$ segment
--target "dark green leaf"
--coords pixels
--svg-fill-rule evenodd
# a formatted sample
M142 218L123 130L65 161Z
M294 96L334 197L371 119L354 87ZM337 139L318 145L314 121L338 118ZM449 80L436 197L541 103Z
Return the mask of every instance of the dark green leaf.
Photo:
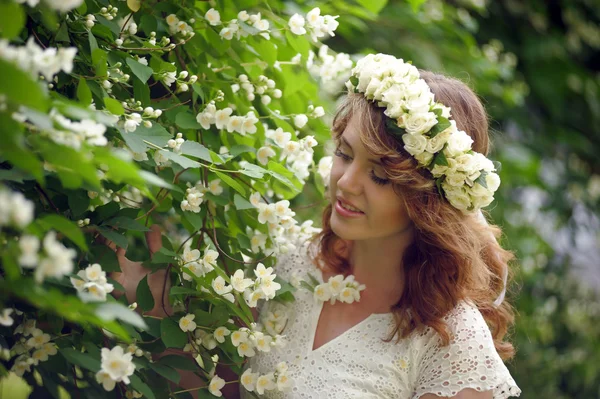
M429 135L429 136L433 138L434 137L438 134L442 132L452 125L451 124L450 121L446 118L440 116L436 119L438 119L438 123L430 130Z
M106 221L105 224L111 226L121 229L137 231L149 231L150 229L138 221L134 219L126 217L120 216L116 216Z
M21 5L13 2L2 2L0 5L0 35L8 40L18 36L24 25L25 21L25 14Z
M128 245L128 242L127 237L113 230L103 227L99 227L98 230L102 236L113 242L119 247L126 249L127 249Z
M175 355L168 355L160 358L159 363L165 365L178 369L182 370L197 371L198 367L195 361L186 357Z
M105 97L104 102L106 109L115 115L124 115L125 112L123 107L121 103L118 101L114 99L109 97Z
M177 114L175 121L178 126L183 129L201 129L202 127L196 120L195 116L190 113L186 111L184 111ZM192 143L196 143L193 140Z
M131 387L143 395L145 398L150 399L155 399L155 397L154 393L150 387L140 379L137 374L132 374L134 375L130 376Z
M203 160L211 163L213 162L210 155L209 151L206 147L199 143L191 140L187 140L182 144L181 149L183 154L189 155Z
M132 58L126 58L126 63L130 68L132 72L142 83L146 83L153 73L153 69L148 66L144 65L137 61Z
M245 197L246 196L246 192L242 185L240 184L232 178L224 173L222 173L218 171L214 171L215 174L226 184L230 187L231 187L243 196Z
M59 351L70 363L77 365L93 372L99 371L101 367L99 360L93 357L86 353L83 353L72 348L60 348Z
M238 194L234 194L234 204L237 210L251 209L255 209L255 207L248 201L239 195Z
M179 383L180 379L180 375L176 370L169 366L164 364L151 363L150 368L162 376L172 381L177 384Z
M12 64L0 58L0 76L2 76L0 83L0 94L6 94L8 102L24 105L42 111L46 111L48 107L45 93L41 89L39 84L32 79L29 75Z
M149 311L154 308L155 302L148 284L147 278L147 274L138 284L136 291L137 298L137 302L140 307L143 311Z
M163 342L167 348L175 347L180 349L184 347L188 340L187 334L183 331L181 329L176 321L170 318L164 318L161 322L161 338Z

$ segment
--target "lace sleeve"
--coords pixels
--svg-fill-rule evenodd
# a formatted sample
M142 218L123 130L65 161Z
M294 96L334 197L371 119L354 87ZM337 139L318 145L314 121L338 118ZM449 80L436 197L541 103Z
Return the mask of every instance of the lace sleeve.
M412 399L417 399L428 393L434 394L442 397L453 397L466 387L481 391L493 390L493 399L505 399L511 396L519 396L521 392L495 349L490 331L483 317L477 308L463 302L456 307L445 319L452 333L451 340L448 346L442 346L438 335L432 332L423 348L418 365L419 372Z

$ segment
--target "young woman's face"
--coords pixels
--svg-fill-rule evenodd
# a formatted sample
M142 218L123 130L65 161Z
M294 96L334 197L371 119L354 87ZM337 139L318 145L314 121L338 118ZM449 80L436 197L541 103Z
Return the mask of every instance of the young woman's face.
M386 178L383 166L378 163L379 158L370 155L360 140L358 118L355 114L351 119L339 139L339 144L335 152L330 178L330 196L333 208L330 221L331 227L335 234L345 240L361 240L390 237L404 232L411 224L401 197L393 190L393 184ZM346 210L348 206L358 209L360 213Z

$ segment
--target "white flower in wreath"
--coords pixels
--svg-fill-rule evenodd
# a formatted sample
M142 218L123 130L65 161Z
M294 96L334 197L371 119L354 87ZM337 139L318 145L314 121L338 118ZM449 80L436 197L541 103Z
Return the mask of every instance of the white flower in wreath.
M422 153L415 155L415 159L418 161L420 165L423 165L427 166L432 162L433 158L434 155L426 151L422 152Z
M428 132L433 126L437 124L437 116L432 112L423 112L421 113L412 113L403 115L399 120L399 124L405 129L407 133L413 135L417 134L421 135Z
M429 139L427 143L426 151L434 154L442 150L443 147L446 143L451 135L451 131L446 130Z
M405 150L414 156L422 153L426 148L428 143L427 139L424 135L418 134L413 135L411 134L405 134L401 136L405 145L404 146Z
M473 142L472 138L465 132L461 130L458 130L452 134L447 143L448 144L444 151L447 157L455 157L466 152L470 150Z
M472 206L470 197L466 191L462 186L454 187L448 184L447 181L442 182L442 187L446 196L446 197L451 204L458 209L464 211L468 210Z

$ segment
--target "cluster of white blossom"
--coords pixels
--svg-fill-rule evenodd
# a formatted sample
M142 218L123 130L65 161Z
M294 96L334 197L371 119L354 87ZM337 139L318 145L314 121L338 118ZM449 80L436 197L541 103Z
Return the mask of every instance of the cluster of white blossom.
M247 227L247 231L251 244L251 249L254 253L258 253L261 249L265 254L269 255L273 253L286 253L290 250L295 249L294 241L311 238L320 229L312 227L313 221L308 220L299 225L297 220L292 217L296 214L289 209L289 201L285 200L280 201L274 204L267 204L263 201L259 193L255 192L250 196L249 200L252 205L259 209L259 216L260 220L264 220L268 228L268 235L256 230L252 231L251 227ZM270 239L273 246L267 247L267 239Z
M260 75L256 83L251 82L246 74L241 74L238 76L239 84L235 83L231 85L232 93L237 93L242 87L246 92L246 98L250 101L254 100L256 94L261 95L261 103L265 105L270 104L272 99L271 96L278 99L282 97L282 91L276 88L276 83L274 80L270 79L263 75Z
M174 71L163 71L155 74L158 79L163 82L165 86L169 87L174 83L176 83L176 93L189 91L189 86L197 81L198 78L197 75L190 75L188 71L182 71L178 74L176 70Z
M23 229L31 223L34 217L34 213L35 207L33 202L25 198L23 194L19 192L15 192L7 190L0 186L0 229L4 226L11 226L19 229Z
M47 361L49 356L55 355L57 352L56 344L50 342L51 336L35 326L36 321L32 319L20 325L15 329L14 334L22 334L19 340L11 349L11 354L18 355L11 369L16 375L21 376L26 372L31 372L31 365L37 365L41 362Z
M96 200L87 209L93 212L98 205L105 205L111 202L119 203L120 208L128 207L131 208L139 208L141 205L144 198L139 189L131 186L124 186L119 192L115 192L111 189L104 189L100 192L92 191L87 191L89 199ZM104 173L100 170L98 170L100 177L102 177Z
M185 38L192 37L195 33L192 28L187 22L179 20L175 14L171 14L166 17L166 21L169 28L169 32L173 35L179 35ZM192 24L196 21L190 19L189 23Z
M357 303L360 299L360 292L366 288L364 284L360 284L354 280L354 276L350 275L346 277L342 275L337 275L329 278L327 282L317 285L314 289L313 294L315 299L319 301L325 301L329 300L332 305L338 300L341 302L350 304L356 301Z
M289 20L288 25L292 33L299 35L303 35L307 33L307 28L313 42L317 42L319 38L325 37L327 33L330 37L336 36L334 32L340 24L336 20L339 16L326 15L322 16L320 14L320 8L316 7L307 13L306 19L298 14L294 14Z
M276 390L283 392L289 391L293 384L293 382L289 377L287 373L289 368L285 362L282 362L278 364L277 363L275 372L262 375L258 373L254 373L250 367L240 376L240 382L245 389L251 392L255 391L260 395L264 394L264 391L278 389Z
M33 37L30 37L24 46L13 46L5 39L0 39L0 58L12 63L22 70L29 73L35 78L42 74L48 81L52 80L53 76L61 71L69 73L73 70L73 60L77 52L77 47L63 47L59 48L49 47L44 49L36 44Z
M345 84L349 90L363 93L367 99L377 102L378 106L385 108L384 114L396 122L403 131L402 138L405 150L413 156L420 166L429 168L434 178L441 180L441 186L448 201L456 208L464 212L475 211L490 204L493 200L494 192L499 188L500 178L496 173L494 164L482 154L472 151L471 146L473 141L467 133L458 129L454 121L449 121L451 110L442 104L435 102L434 95L425 81L421 78L416 67L392 56L384 54L370 54L359 60L352 71L353 77ZM437 123L443 123L444 129L436 128Z
M317 56L313 51L309 52L306 66L310 74L316 79L320 80L320 89L331 95L338 93L341 85L350 77L353 65L353 62L348 54L344 53L336 53L335 56L328 54L330 48L326 45L322 45L319 49ZM296 57L300 57L299 53Z
M137 24L133 18L128 16L121 18L117 21L117 23L121 31L121 35L129 35L131 36L136 35L138 28Z
M88 30L91 30L95 24L96 19L94 15L93 14L89 14L82 18L85 26Z
M179 262L181 267L188 270L196 277L204 277L206 273L208 273L214 269L219 254L217 251L210 249L206 249L203 256L198 249L191 249L191 241L187 241L183 254ZM183 274L183 278L188 281L192 281L194 277L184 272Z
M72 272L74 265L74 260L77 254L75 250L64 246L63 244L56 240L56 232L50 230L43 239L43 247L45 256L40 260L40 241L36 236L30 235L24 235L20 237L19 242L20 255L18 261L21 266L27 268L35 269L34 273L36 282L40 283L47 277L54 277L59 278Z
M84 119L80 121L72 121L61 114L55 109L51 109L49 116L54 122L54 128L43 131L50 139L58 144L62 144L75 149L80 149L83 142L90 145L101 146L106 146L108 142L104 134L106 131L106 126L89 119Z
M130 80L130 75L125 73L121 70L122 64L121 62L118 62L113 65L107 68L107 78L102 81L102 86L106 91L108 93L112 93L112 88L115 83L126 83Z
M313 148L318 144L312 135L306 136L297 141L291 140L292 136L291 132L286 132L281 128L274 129L265 128L265 137L281 149L280 160L285 159L287 167L292 171L297 178L304 181L311 175L309 169L312 165L314 152ZM259 162L265 162L269 156L274 156L272 151L259 149L260 155ZM295 116L295 122L296 126L304 126L307 120L307 116L303 114Z
M280 335L276 335L272 336L264 333L256 329L256 324L252 322L251 329L243 327L238 330L231 332L230 337L232 343L237 349L239 355L245 357L252 357L256 355L256 351L263 352L270 352L272 348L281 348L286 345L285 338Z
M107 294L112 292L114 288L113 285L107 282L106 275L99 264L96 263L89 266L84 270L80 270L76 275L80 278L71 277L70 280L73 285L76 289L81 300L85 302L101 302L106 301Z
M62 12L66 12L78 7L83 3L83 0L45 0L45 4L52 9ZM24 4L26 3L29 7L36 7L39 3L40 0L15 0L17 3Z
M276 276L273 272L273 267L265 268L262 263L259 263L254 271L256 278L253 282L252 279L246 279L242 270L237 270L231 278L232 286L237 292L242 293L245 301L250 307L256 307L258 300L262 299L269 300L274 298L277 290L281 288L280 284L274 281Z
M243 29L240 25L240 21L250 26L255 29L255 33L263 37L268 40L270 40L270 24L268 20L262 18L260 13L254 14L249 14L247 11L243 10L238 13L237 19L233 19L227 22L227 26L221 29L219 34L222 39L228 40L232 40L235 35L238 40L251 34L248 29ZM221 19L220 13L212 7L205 15L205 20L212 26L224 25Z
M244 116L240 116L232 115L233 111L232 107L227 107L223 109L217 110L214 101L211 101L205 108L205 109L196 116L196 119L203 129L210 129L213 123L217 129L227 129L228 133L237 132L243 136L256 133L256 123L259 121L254 112L255 111L250 111Z
M213 179L208 183L208 187L205 187L202 180L198 181L194 187L189 182L186 191L186 195L180 205L182 210L196 213L200 213L200 206L204 200L204 193L209 192L216 196L221 195L223 192L220 179Z
M142 107L141 102L134 99L129 99L120 103L127 111L137 111L135 112L130 112L125 114L122 121L118 124L127 132L134 132L141 123L146 127L152 127L152 123L149 119L158 119L162 114L162 110L151 107Z
M112 20L116 17L118 12L118 8L113 6L109 4L105 7L101 8L98 14L102 16L108 20Z
M276 335L281 333L285 327L288 321L289 315L289 307L281 302L275 301L271 301L267 309L261 312L260 317L260 324L265 331L272 335Z
M104 389L111 392L114 388L117 382L122 382L126 384L130 383L129 377L135 372L135 366L132 360L132 353L129 352L125 353L124 349L120 346L116 346L111 349L106 348L102 348L101 353L101 370L96 373L96 381L103 385Z

